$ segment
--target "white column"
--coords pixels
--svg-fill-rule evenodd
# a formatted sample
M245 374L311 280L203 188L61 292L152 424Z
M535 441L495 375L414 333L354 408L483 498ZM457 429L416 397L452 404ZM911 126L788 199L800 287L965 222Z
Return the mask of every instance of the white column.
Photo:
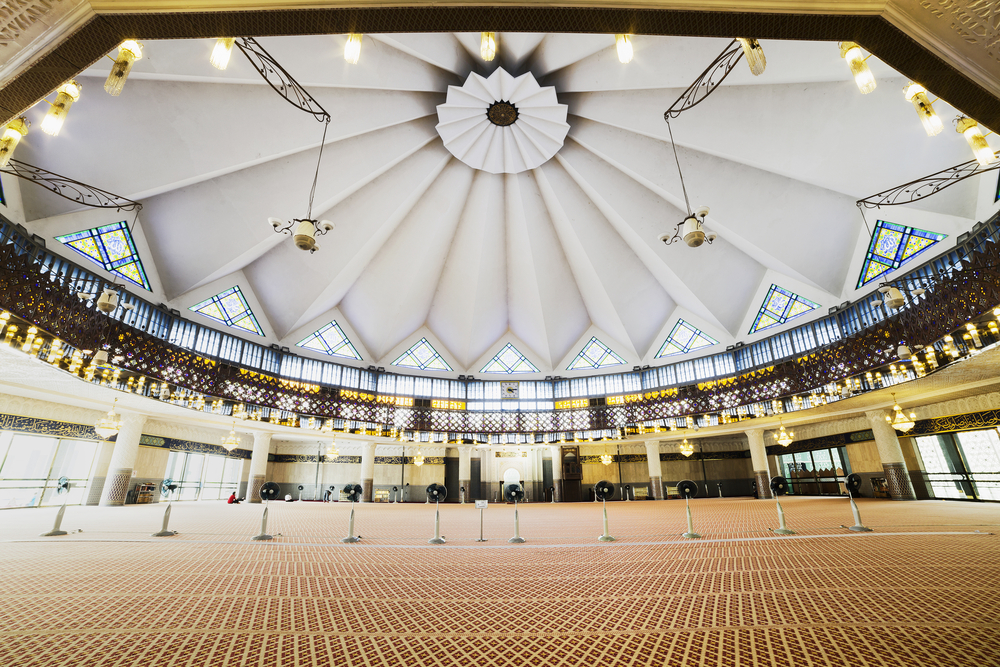
M261 503L260 490L265 480L271 437L271 432L253 432L254 441L251 459L249 479L248 500L252 503Z
M758 490L758 498L772 498L770 487L770 473L765 445L764 444L764 433L763 429L751 429L746 432L749 444L754 475Z
M361 477L362 497L361 502L372 502L374 472L376 443L374 442L365 442L362 446Z
M100 505L105 506L123 505L128 491L137 455L143 427L147 416L133 413L124 413L121 418L122 425L116 439L115 444L101 496Z
M552 472L554 492L554 498L555 502L561 502L563 493L562 484L563 484L561 462L561 449L560 445L550 445L549 448L552 461Z
M649 477L654 500L663 500L662 466L661 466L659 441L647 441L645 444Z
M886 420L887 412L880 410L865 412L871 426L882 465L890 495L893 500L916 500L915 496L896 432Z
M459 470L458 474L459 480L459 488L458 490L460 503L464 503L469 496L469 492L471 481L471 456L473 448L471 445L462 445L458 447L459 453Z

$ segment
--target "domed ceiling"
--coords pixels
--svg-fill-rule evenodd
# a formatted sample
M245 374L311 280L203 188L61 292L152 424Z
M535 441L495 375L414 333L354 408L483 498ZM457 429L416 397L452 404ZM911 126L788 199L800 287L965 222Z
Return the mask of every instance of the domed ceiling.
M212 313L210 298L238 286L263 335L246 324L230 331L253 341L284 345L306 355L364 366L390 364L423 339L452 373L478 373L504 349L506 367L518 373L574 375L568 368L593 337L607 347L590 351L612 370L679 360L689 347L704 355L794 326L873 289L856 289L871 238L854 200L972 158L967 145L949 124L955 113L944 101L935 103L946 131L928 138L901 90L907 81L872 57L877 89L860 95L835 43L763 42L768 69L755 77L742 62L712 96L671 123L691 205L711 207L705 226L719 238L697 249L659 242L687 213L663 112L724 48L728 40L635 36L633 61L619 63L613 35L499 34L496 60L482 61L478 33L365 35L358 64L344 62L345 35L263 39L259 42L332 114L312 213L335 224L314 255L297 250L288 236L275 234L266 219L304 217L324 126L277 95L236 49L225 72L208 64L214 40L148 42L120 98L102 91L110 60L79 76L83 91L57 138L33 130L23 141L16 157L143 202L133 233L152 293L131 288L202 323L224 326L189 309ZM564 113L567 127L541 138L550 143L516 168L477 168L453 155L438 132L445 120L438 108L470 82L486 81L502 66L507 86L515 79L552 92L537 113ZM869 228L881 220L947 236L925 256L949 247L993 206L996 176L992 174L963 182L924 202L867 213ZM50 249L81 259L56 238L133 217L107 210L76 210L72 204L26 183L20 190L28 229L46 238ZM796 320L749 333L773 285L798 298L790 301ZM354 345L294 347L330 323ZM687 341L664 345L679 321ZM28 114L36 129L45 110L37 106Z

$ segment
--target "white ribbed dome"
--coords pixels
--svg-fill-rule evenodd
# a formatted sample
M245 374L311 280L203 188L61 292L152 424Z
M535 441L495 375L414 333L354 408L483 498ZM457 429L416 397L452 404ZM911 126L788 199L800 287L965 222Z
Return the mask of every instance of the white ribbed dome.
M530 72L515 78L501 67L486 78L472 72L462 87L449 86L446 103L437 107L439 123L436 128L449 152L469 166L492 173L517 173L539 167L556 154L563 144L570 126L566 123L567 105L559 104L554 87L541 87ZM512 123L501 125L490 120L487 113L491 105L506 102L516 109L516 118Z

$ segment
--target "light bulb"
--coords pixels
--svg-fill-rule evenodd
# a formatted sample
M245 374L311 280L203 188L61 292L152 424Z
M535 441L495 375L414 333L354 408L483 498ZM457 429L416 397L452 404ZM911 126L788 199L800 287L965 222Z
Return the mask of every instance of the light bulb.
M983 134L976 121L966 117L960 117L956 124L956 131L964 135L977 160L981 166L987 166L991 164L996 160L996 156L989 146Z
M229 63L235 38L218 38L211 55L210 62L214 67L220 70L225 70Z
M488 62L494 60L496 52L496 40L494 32L481 32L481 44L480 51L482 59Z
M361 48L362 34L353 33L349 33L347 41L345 45L344 55L345 61L351 64L357 64L359 60Z
M633 55L633 48L631 42L631 36L628 34L616 34L616 44L618 56L621 63L624 64L631 62Z
M63 84L56 89L56 100L51 105L41 124L41 130L47 134L54 136L59 134L69 110L73 103L79 99L82 87L76 82L71 80Z
M21 137L27 135L30 124L26 117L22 116L10 122L4 129L0 141L0 169L7 166L18 143Z
M766 67L766 59L762 48L757 39L737 38L741 45L748 65L753 75L758 76L764 72Z
M867 94L875 90L876 86L875 78L866 63L863 54L859 45L853 42L841 42L840 47L841 57L847 60L856 83L859 89L862 94Z
M120 95L134 63L142 58L142 44L135 40L125 40L120 44L118 56L106 81L104 88L112 97Z
M907 101L912 103L928 136L934 136L940 133L943 129L943 124L940 118L935 112L929 99L925 88L919 84L910 82L904 89L904 95Z

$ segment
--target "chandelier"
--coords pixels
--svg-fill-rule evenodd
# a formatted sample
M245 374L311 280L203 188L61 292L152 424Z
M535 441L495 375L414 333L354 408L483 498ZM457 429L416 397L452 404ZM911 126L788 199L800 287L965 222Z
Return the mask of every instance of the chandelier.
M326 453L327 460L334 459L339 456L339 451L336 445L336 440L333 440L330 445Z
M115 397L113 405L106 415L97 421L94 428L96 433L102 438L106 440L118 434L121 428L122 424L121 420L117 418L114 408L118 400Z
M240 444L240 440L235 431L236 420L233 421L233 426L227 437L222 441L222 445L228 452L232 452Z
M794 437L794 433L787 431L783 425L782 426L779 421L779 431L775 435L776 441L782 446L786 447L792 443Z
M417 454L413 458L413 464L419 467L423 465L426 460L419 447Z
M681 454L686 457L690 457L694 451L694 445L685 438L679 446Z
M687 214L684 220L676 224L674 234L668 232L660 236L659 240L667 246L681 240L690 247L695 248L707 243L711 245L718 236L713 233L706 234L703 226L710 209L706 206L702 206L695 210L691 208L672 133L672 129L668 120L668 131L683 192Z
M604 453L600 456L600 460L603 465L606 466L610 465L613 461L613 456L607 453L606 446Z
M327 221L318 221L312 218L312 210L325 141L331 117L327 115L324 120L324 126L323 137L320 144L317 164L309 197L306 217L286 221L279 218L272 217L267 220L273 227L274 232L291 235L295 244L299 249L313 253L319 248L316 242L316 237L324 235L334 229L334 223Z
M894 394L892 394L894 402L893 410L896 412L892 419L887 414L885 417L886 421L894 429L904 434L914 428L916 416L912 411L908 417L903 413L901 407L896 403Z

